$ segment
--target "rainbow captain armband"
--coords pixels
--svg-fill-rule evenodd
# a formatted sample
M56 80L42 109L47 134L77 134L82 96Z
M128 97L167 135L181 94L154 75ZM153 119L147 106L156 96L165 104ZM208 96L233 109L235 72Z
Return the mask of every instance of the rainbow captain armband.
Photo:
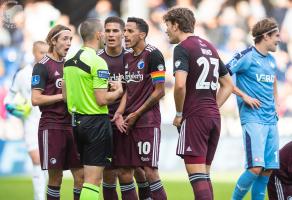
M154 72L153 72L150 74L152 79L153 84L160 83L166 82L165 81L165 71L156 71Z
M6 104L5 107L8 112L14 116L19 118L22 119L26 119L29 115L31 111L31 107L29 101L28 103L27 101L22 104Z

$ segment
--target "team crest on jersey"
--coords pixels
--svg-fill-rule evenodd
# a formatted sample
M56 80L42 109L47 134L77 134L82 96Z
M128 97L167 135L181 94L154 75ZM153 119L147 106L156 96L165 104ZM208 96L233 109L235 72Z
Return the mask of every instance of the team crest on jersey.
M60 78L56 80L56 87L58 88L62 88L62 78Z
M35 75L33 76L32 77L32 85L34 86L40 83L40 76L39 75Z
M143 69L145 65L144 60L140 60L137 65L138 69Z
M288 200L292 200L292 196L288 196L287 199Z
M163 71L164 70L164 66L165 65L161 64L157 66L157 68L159 71Z
M175 63L175 67L178 68L181 64L181 60L176 60Z
M50 161L51 164L56 164L57 161L56 158L51 158Z

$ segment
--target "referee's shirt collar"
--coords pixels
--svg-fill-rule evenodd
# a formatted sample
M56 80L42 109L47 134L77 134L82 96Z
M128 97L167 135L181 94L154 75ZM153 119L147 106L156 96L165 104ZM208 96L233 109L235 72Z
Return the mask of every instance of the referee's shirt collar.
M81 48L88 51L91 51L95 53L96 53L96 50L90 47L84 46Z

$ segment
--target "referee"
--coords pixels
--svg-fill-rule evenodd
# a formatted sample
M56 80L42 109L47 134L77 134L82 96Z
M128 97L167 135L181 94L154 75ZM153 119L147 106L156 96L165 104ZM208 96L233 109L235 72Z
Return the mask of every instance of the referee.
M84 182L80 197L80 200L84 200L99 199L99 193L103 170L106 164L110 162L111 158L112 140L112 135L111 124L109 118L107 105L113 102L122 95L123 91L122 86L120 82L111 82L110 92L108 89L108 82L109 74L106 62L100 57L95 54L99 48L103 48L104 41L103 38L103 27L99 20L95 19L89 19L80 24L80 33L84 43L83 47L72 57L65 62L64 68L63 95L67 102L69 112L72 114L72 124L74 131L74 135L78 146L78 150L80 154L80 159L84 167Z

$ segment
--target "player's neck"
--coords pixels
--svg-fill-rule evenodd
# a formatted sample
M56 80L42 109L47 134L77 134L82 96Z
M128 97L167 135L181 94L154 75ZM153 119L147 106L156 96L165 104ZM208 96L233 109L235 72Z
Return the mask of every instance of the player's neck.
M113 57L118 56L122 53L123 49L121 46L112 48L105 47L105 50L106 54Z
M62 62L64 57L61 56L55 51L51 52L50 51L47 55L54 60L58 62Z
M181 32L181 35L180 33L178 37L180 42L181 42L187 39L188 37L193 36L193 33L187 33Z
M140 41L136 46L132 48L134 52L134 56L136 56L140 55L143 50L144 50L146 46L146 42L144 41Z
M267 49L264 44L258 43L254 45L256 46L255 47L257 51L263 55L267 55L269 51Z

